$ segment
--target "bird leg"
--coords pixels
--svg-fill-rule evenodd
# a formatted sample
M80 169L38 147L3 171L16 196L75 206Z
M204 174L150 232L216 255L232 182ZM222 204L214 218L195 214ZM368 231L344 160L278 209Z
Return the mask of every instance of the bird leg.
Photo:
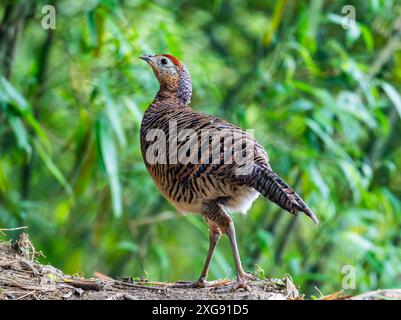
M255 280L256 278L251 274L246 273L243 269L238 250L236 239L235 230L233 222L230 217L229 225L226 228L222 229L223 231L229 238L230 243L233 255L235 265L236 269L237 281L226 285L215 288L215 293L224 293L236 291L238 289L242 288L246 290L250 290L247 284L247 280Z
M198 280L190 282L180 281L175 283L170 287L177 288L196 288L205 287L209 285L216 285L213 283L208 283L206 280L208 273L211 260L216 246L221 236L221 231L219 227L212 222L208 222L209 228L209 247L207 255L202 272Z
M207 219L214 222L219 227L222 232L228 236L230 243L233 255L236 271L237 281L231 283L227 285L219 286L215 288L215 292L219 293L230 292L234 291L240 288L247 290L249 290L247 284L247 280L255 280L254 276L245 272L243 269L238 250L236 239L235 230L233 222L231 218L224 210L222 206L218 203L213 202L208 204L205 211L208 214L205 214Z
M203 283L205 282L207 277L210 265L211 260L216 246L221 236L221 231L219 227L218 227L213 223L209 223L209 247L207 256L204 265L201 275L198 281L202 282Z
M214 202L205 204L203 212L206 219L209 225L210 239L208 254L200 278L194 282L182 282L180 281L170 286L174 288L196 288L209 286L209 287L213 286L216 293L221 293L232 292L241 288L248 290L247 280L255 280L254 276L245 272L243 269L240 258L236 241L235 229L231 217L227 214L219 203ZM206 279L214 250L221 235L222 232L227 235L229 239L235 263L237 280L234 282L227 283L227 281L217 281L210 283L206 282Z

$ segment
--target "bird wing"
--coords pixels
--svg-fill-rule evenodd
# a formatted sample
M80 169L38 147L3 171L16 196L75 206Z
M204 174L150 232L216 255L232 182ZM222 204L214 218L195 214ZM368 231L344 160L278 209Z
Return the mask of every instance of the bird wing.
M230 165L222 165L225 169L226 177L228 176L253 188L259 192L264 196L290 213L294 214L298 211L304 212L308 216L318 225L319 222L315 215L300 196L284 181L270 168L268 155L264 149L255 139L242 129L222 119L215 117L206 116L210 123L209 127L218 130L229 129L235 134L242 136L242 140L238 143L249 142L253 145L253 161L251 171L244 175L237 175L239 165L235 163Z

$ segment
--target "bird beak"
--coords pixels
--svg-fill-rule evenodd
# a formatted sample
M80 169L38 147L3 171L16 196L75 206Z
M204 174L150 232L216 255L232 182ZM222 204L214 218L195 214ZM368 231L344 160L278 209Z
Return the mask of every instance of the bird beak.
M149 55L143 54L145 55L141 55L139 58L149 63L151 62L151 57L153 56Z

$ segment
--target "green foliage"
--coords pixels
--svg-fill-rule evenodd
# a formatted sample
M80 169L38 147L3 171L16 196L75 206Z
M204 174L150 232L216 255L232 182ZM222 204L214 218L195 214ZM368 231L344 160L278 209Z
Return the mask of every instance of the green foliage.
M189 1L120 1L116 0L56 1L57 29L52 31L41 28L42 10L47 1L3 1L0 7L0 165L0 229L27 225L34 242L52 263L68 272L90 274L97 270L112 276L146 276L153 280L195 279L200 272L208 245L208 230L199 216L179 216L157 191L142 162L139 145L140 118L157 91L157 83L148 66L136 58L144 53L171 53L186 63L194 82L192 106L198 110L223 117L245 128L254 128L256 137L267 149L274 169L300 193L322 222L316 229L304 216L294 218L263 199L256 201L248 217L234 215L241 255L247 268L267 277L279 277L288 272L304 291L316 294L316 285L324 294L341 289L343 265L355 266L356 273L356 291L401 286L401 171L401 95L401 56L400 5L395 1L351 1L356 11L356 28L344 29L341 8L350 1ZM211 269L211 277L234 277L230 246L224 240L219 244Z

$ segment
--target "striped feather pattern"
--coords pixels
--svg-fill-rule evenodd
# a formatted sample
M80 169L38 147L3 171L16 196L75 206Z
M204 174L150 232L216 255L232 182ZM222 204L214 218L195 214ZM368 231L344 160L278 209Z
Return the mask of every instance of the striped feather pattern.
M238 180L235 174L237 167L236 163L226 164L222 162L213 163L211 158L213 146L208 139L202 139L201 135L197 133L197 147L194 157L198 160L193 163L170 163L169 136L169 126L173 120L177 123L178 135L186 129L191 129L198 133L203 129L208 129L217 132L229 128L233 130L239 130L249 142L254 142L253 138L247 135L240 129L222 120L195 111L184 105L175 105L170 101L157 101L149 107L144 116L141 129L141 150L147 168L156 184L165 196L175 207L181 211L201 212L202 204L209 201L217 201L225 205L233 210L246 211L237 201L252 194L254 200L258 193L244 183ZM147 150L154 143L145 139L150 130L157 128L166 133L166 164L150 164L146 155ZM257 144L257 157L267 162L267 156L262 147ZM184 145L185 141L178 141L175 150L180 150ZM203 143L207 148L199 148ZM222 153L219 158L225 159Z
M289 186L275 173L268 167L259 164L255 165L253 174L247 180L248 184L252 186L264 196L284 209L295 215L297 211L301 211L308 215L317 224L318 220L312 211L308 207L306 204L294 190Z

